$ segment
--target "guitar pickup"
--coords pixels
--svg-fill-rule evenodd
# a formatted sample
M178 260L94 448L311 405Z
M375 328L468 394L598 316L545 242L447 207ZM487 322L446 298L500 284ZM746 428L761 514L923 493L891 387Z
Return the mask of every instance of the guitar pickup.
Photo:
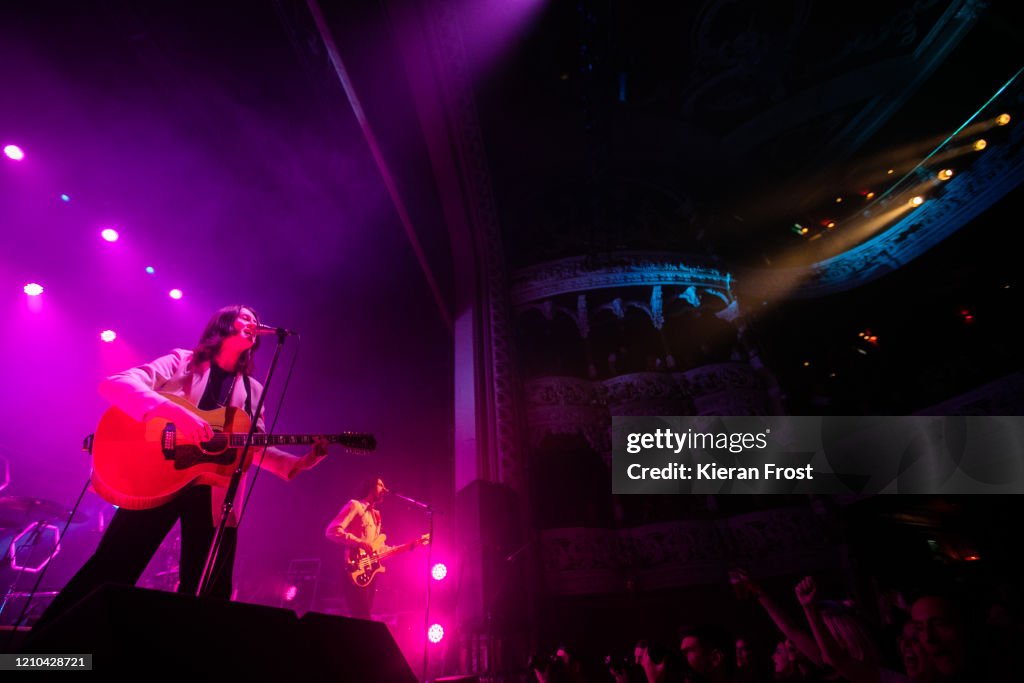
M176 426L172 423L167 423L161 434L161 448L163 455L166 460L174 460L176 447Z

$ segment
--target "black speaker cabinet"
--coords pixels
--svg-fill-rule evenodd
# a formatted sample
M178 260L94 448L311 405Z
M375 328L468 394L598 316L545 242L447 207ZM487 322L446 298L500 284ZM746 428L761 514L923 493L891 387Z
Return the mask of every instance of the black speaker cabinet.
M26 653L51 654L93 654L93 671L142 675L191 673L204 675L255 676L258 681L282 675L299 680L317 680L416 683L416 678L384 623L307 612L301 620L290 610L183 595L124 586L107 585L94 592L37 633L33 633L23 648Z

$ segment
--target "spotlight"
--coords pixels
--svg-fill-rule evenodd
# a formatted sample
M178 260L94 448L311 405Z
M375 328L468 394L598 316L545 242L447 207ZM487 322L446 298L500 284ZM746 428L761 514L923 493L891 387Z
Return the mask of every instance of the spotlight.
M915 207L919 206L924 202L924 198L919 195L914 197L908 202L911 206Z
M296 597L298 592L298 587L293 584L287 586L282 596L285 602L289 602L293 601Z
M987 146L987 141L983 139L978 139L973 145L973 149L976 151L980 151L984 150Z
M830 221L825 224L828 229L832 229L836 227L836 223L834 221Z
M106 228L101 231L101 237L105 240L109 242L116 242L119 238L119 234L115 229L111 228Z
M5 155L12 160L17 161L23 160L25 155L22 149L18 145L8 144L3 149Z
M184 296L182 290L176 288L171 290L170 290L168 294L172 299L179 300Z
M102 341L109 343L114 341L118 337L115 331L108 329L103 331L99 335Z
M953 170L946 168L948 169L943 169L938 172L937 176L939 180L945 181L950 179L954 174Z
M996 117L995 121L996 125L1001 126L1007 125L1011 120L1011 115L1004 113Z
M156 272L153 266L146 266L144 271L148 274L152 275Z
M28 283L23 288L24 293L30 296L38 296L42 294L44 290L42 286L36 283Z
M439 624L435 623L429 627L427 635L429 641L434 644L440 643L444 636L444 628Z
M865 200L870 200L874 198L875 194L873 191L868 191L865 195Z
M437 563L432 567L431 571L431 575L434 580L439 581L443 580L446 576L448 571L446 566L442 563Z
M836 197L835 202L838 203L842 203L843 199L841 196L840 197Z
M70 202L70 196L65 193L60 194L60 199L64 202Z

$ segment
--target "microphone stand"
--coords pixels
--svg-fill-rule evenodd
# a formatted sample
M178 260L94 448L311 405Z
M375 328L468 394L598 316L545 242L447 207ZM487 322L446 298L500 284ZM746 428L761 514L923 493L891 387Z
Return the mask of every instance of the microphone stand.
M288 331L283 328L277 328L276 335L278 340L258 404L254 410L250 426L241 455L238 460L238 465L233 473L225 494L220 521L214 535L202 574L196 590L196 597L203 597L211 588L215 564L223 541L224 532L233 507L233 502L240 484L246 457L251 448L253 439L268 391Z
M427 582L423 637L426 638L430 625L430 617L432 578L430 573L434 538L434 515L437 510L430 505L398 493L388 493L416 507L423 509L428 514L428 532L430 541L427 546L427 567L426 578ZM429 638L424 643L422 683L428 683Z

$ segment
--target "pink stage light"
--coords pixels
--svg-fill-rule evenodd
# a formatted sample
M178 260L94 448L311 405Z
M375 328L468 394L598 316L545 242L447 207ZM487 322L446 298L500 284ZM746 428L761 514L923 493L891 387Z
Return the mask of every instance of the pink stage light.
M105 240L109 242L116 242L119 238L119 233L115 229L111 228L106 228L101 231L101 237Z
M298 589L296 585L289 585L285 589L283 597L286 602L290 602L294 600L297 595Z
M103 341L109 343L114 341L117 337L116 332L108 329L101 332L100 337Z
M24 293L30 296L38 296L42 294L44 290L42 286L36 283L28 283L23 288Z
M431 575L434 580L438 581L442 581L447 575L448 570L445 564L441 563L436 563L431 569Z
M427 635L429 641L434 644L440 643L444 636L444 628L439 624L435 623L429 627Z
M4 147L3 150L5 155L12 160L17 161L23 160L25 155L22 149L16 145L10 144Z
M182 290L176 288L169 291L169 295L171 299L180 300L183 296Z

